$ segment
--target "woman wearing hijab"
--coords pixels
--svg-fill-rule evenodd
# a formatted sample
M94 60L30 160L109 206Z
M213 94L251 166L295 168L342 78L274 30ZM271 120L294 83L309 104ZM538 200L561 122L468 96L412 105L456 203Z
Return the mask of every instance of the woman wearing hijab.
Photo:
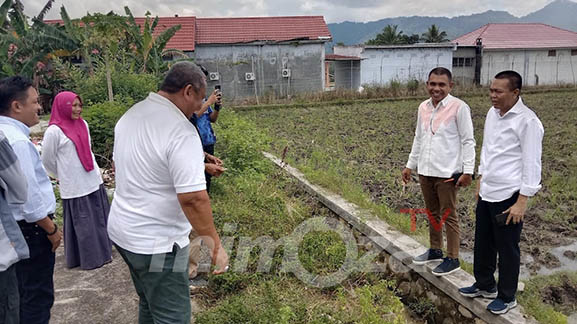
M91 150L91 143L88 125L81 117L82 107L82 102L79 96L72 92L65 91L58 94L54 99L50 121L43 139L42 154L43 163L48 173L59 180L60 195L62 199L64 219L64 241L66 262L68 268L80 267L85 270L97 268L111 261L111 245L107 232L107 220L110 206L98 166Z

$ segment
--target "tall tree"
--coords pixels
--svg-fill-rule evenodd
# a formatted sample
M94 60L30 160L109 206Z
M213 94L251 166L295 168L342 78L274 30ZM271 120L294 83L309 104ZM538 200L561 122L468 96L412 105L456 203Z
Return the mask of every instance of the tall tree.
M422 36L422 40L427 43L440 43L449 41L449 39L447 39L447 33L444 31L440 31L440 29L434 24L428 28L427 32L423 33Z
M365 44L369 45L392 45L405 44L406 42L402 31L397 31L399 25L388 25L384 27L381 33L377 34L375 38L370 40Z

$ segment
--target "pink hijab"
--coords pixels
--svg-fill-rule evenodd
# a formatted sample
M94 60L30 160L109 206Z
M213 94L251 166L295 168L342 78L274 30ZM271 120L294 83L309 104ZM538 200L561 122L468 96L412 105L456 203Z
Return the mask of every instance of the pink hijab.
M94 165L90 146L88 129L84 121L81 117L77 120L71 119L73 101L77 98L81 100L77 94L67 91L59 93L54 99L52 109L49 125L57 125L63 132L74 144L80 161L87 172L94 170Z

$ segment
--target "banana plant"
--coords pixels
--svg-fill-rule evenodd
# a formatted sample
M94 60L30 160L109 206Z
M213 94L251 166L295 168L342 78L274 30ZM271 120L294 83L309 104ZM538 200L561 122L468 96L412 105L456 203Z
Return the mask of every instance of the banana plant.
M152 18L150 12L145 13L145 20L143 26L138 25L132 13L128 7L125 7L125 12L127 16L127 23L126 30L129 36L129 40L134 46L134 58L136 62L141 62L140 72L151 72L157 74L162 73L163 63L163 57L170 55L185 57L187 55L176 49L166 49L167 42L174 36L177 31L181 29L181 25L172 26L159 33L154 34L159 22L159 17Z

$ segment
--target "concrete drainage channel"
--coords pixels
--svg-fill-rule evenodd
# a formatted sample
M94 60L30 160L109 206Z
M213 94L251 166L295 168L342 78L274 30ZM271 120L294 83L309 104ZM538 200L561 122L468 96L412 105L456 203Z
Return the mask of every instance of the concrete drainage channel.
M495 316L485 309L490 300L482 299L469 299L462 296L458 293L458 288L471 285L474 281L473 277L462 269L446 277L435 277L431 272L433 265L419 266L413 265L411 261L413 257L427 251L425 247L410 237L399 232L380 219L337 195L307 181L302 173L269 153L263 152L265 156L296 179L308 193L314 196L322 203L347 222L354 228L369 238L386 253L389 267L388 271L399 281L399 291L414 298L426 298L437 306L444 317L443 323L479 323L504 324L537 323L534 319L524 314L523 308L520 306L501 316Z

